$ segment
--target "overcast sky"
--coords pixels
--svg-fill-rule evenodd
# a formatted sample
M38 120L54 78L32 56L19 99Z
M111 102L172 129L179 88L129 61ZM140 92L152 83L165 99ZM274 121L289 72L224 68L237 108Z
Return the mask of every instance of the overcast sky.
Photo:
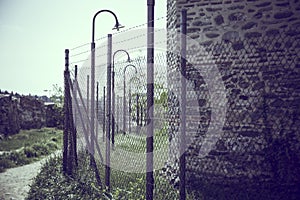
M82 44L91 42L92 28L92 18L97 11L104 9L108 9L114 12L117 16L121 24L125 25L125 29L148 22L147 21L147 0L46 0L0 0L0 64L1 70L0 89L15 92L22 94L43 95L49 93L43 90L51 90L53 84L58 84L63 87L64 53L65 48L73 49L72 48ZM106 36L109 33L115 33L110 29L115 25L113 17L108 14L100 14L97 18L95 36L97 38ZM155 19L166 15L166 0L156 0L155 13ZM158 26L164 26L164 21L163 24L155 24Z

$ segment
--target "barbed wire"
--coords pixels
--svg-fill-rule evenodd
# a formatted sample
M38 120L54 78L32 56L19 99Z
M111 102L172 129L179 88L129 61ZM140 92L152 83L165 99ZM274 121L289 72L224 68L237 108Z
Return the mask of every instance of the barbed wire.
M116 35L121 33L126 32L130 30L138 28L148 24L148 22L141 24L133 27L131 27L127 29L120 31L117 32L112 34L112 35ZM166 16L161 16L163 17L157 17L159 18L149 21L149 22L158 21L162 19L166 18Z
M146 33L142 34L129 38L125 40L119 41L112 44L118 44L126 42L137 39L138 38L140 38L144 36L146 37ZM165 29L155 29L155 31L149 32L149 34L156 33L157 33L164 30Z
M140 46L136 46L128 49L126 50L129 51L137 49L144 48L146 49L146 46L144 45L138 45ZM70 65L73 64L75 64L83 62L88 60L90 59L83 59L81 60L77 60L70 63ZM107 53L103 53L95 56L98 57L96 58L107 56ZM154 44L158 44L165 43L168 41L166 40L162 40L164 41L159 41L154 43ZM86 52L82 52L81 54L76 55L76 54L70 57L75 57L82 54L91 52L89 51L84 51Z
M148 24L148 23L149 22L145 23L131 27L124 30L119 31L112 34L113 35L115 35L126 32L130 30L138 28ZM85 43L74 47L70 49L72 51L88 45L91 43ZM158 21L163 19L167 17L166 16L162 16L160 17L159 17L153 20L152 20L148 22ZM104 37L97 38L95 41L96 41L102 40L108 37L106 36L102 36Z
M90 59L85 59L76 61L70 63L69 65L74 64L80 63L86 61Z
M81 55L85 53L89 53L90 51L91 50L86 50L88 51L84 51L73 55L68 56L71 57L75 57Z
M71 51L88 45L91 43L84 43L86 44L82 44L73 48L70 49Z

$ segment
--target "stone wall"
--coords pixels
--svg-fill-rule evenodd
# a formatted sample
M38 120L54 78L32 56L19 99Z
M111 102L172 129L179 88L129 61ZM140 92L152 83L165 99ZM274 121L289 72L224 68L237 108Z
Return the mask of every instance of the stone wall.
M189 38L187 54L188 68L187 77L188 82L187 91L187 140L190 144L187 150L187 176L189 187L195 187L214 199L221 199L221 195L228 195L227 199L240 199L245 197L240 195L251 193L253 199L277 199L293 198L298 194L297 185L300 181L300 42L300 1L296 0L285 1L231 0L222 1L218 0L168 0L168 19L167 23L168 33L168 78L170 89L174 93L169 95L169 134L171 139L170 168L178 170L178 162L172 162L178 158L178 136L180 132L180 110L179 97L181 88L180 81L179 58L171 52L178 52L180 41L176 35L180 28L180 12L182 8L187 9L188 19L188 34ZM210 131L215 138L213 146L205 155L201 154L208 145L203 143L212 125L215 103L223 104L216 94L221 87L212 89L207 80L213 69L217 69L219 75L226 94L226 116L221 135ZM197 41L198 46L192 42Z
M18 103L17 99L12 97L13 96L8 94L4 95L0 94L0 123L0 133L6 135L15 134L13 133L18 133L20 129L20 125L18 115Z
M19 110L20 124L22 129L32 129L36 128L39 129L45 126L46 118L45 113L46 113L44 105L45 104L34 97L28 96L21 96L19 100L20 100L19 106Z
M22 129L39 129L45 126L50 127L61 127L63 123L62 109L56 108L55 105L45 105L43 101L39 100L38 97L32 96L24 96L16 94L2 93L0 95L0 134L4 134L5 136L18 133Z

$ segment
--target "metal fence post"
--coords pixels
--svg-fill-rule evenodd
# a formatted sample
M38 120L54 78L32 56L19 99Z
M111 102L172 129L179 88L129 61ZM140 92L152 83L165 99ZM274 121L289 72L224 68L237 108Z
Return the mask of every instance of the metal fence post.
M154 187L153 164L153 141L154 125L153 121L154 109L154 12L155 0L147 0L148 14L147 21L147 129L146 150L146 154L147 152L146 159L146 200L152 200L153 198Z
M111 74L112 78L111 82L112 88L112 94L111 92L112 100L111 98L112 102L112 128L111 127L112 131L111 134L112 146L113 151L114 149L115 138L114 140L115 133L115 123L116 119L115 112L115 91L114 86L115 82L114 80L115 76L115 72L113 70L112 72L112 76ZM114 68L114 63L113 66Z
M136 125L137 129L136 130L136 134L138 134L139 130L139 95L140 94L136 93Z
M180 117L181 119L181 127L180 148L180 160L179 171L180 169L179 176L180 180L179 187L180 200L185 200L186 198L185 182L186 160L185 156L186 142L186 47L186 28L187 12L186 10L182 10L181 15L181 113Z
M117 134L119 131L119 126L120 122L119 119L120 121L119 113L120 115L119 111L120 113L119 108L120 104L119 100L119 96L117 94L116 100L117 98L117 107L116 116L116 120L117 124L116 122L115 126Z
M144 110L145 110L143 105L144 103L143 98L141 102L142 103L141 107L140 120L140 125L143 126L145 125L143 123L144 119Z
M95 136L96 134L95 139L97 143L98 141L98 133L99 129L98 131L99 125L98 127L99 119L99 82L97 82L96 85L96 132Z
M125 77L125 73L124 71L123 84L123 132L126 133L126 86Z
M123 115L122 117L123 110L123 98L124 97L120 96L120 101L119 99L120 105L119 109L120 113L120 124L119 133L121 129L121 133L123 128L123 126L122 128L123 124Z
M108 40L107 59L108 63L107 64L107 103L106 108L107 106L106 113L107 113L106 118L106 156L105 181L107 189L110 191L110 138L111 118L111 68L112 48L112 34L108 34Z
M76 126L77 122L77 110L75 105L74 107L74 122L73 126L74 130L73 130L74 132L73 137L74 149L74 153L75 165L78 166L78 162L77 149L77 130ZM75 77L73 87L74 93L73 97L74 99L77 98L77 82L78 68L76 64L75 66Z
M90 99L89 97L90 93L89 95L90 88L89 90L90 81L90 77L91 76L87 75L87 104L86 102L87 106L87 114L86 112L87 118L87 123L88 121L87 126L87 132L90 136L90 120L89 115L90 117L89 111L90 113L89 103ZM89 148L91 148L90 146Z
M132 112L131 107L131 102L132 104L131 99L131 83L128 85L130 85L129 90L129 100L128 104L129 106L128 110L129 116L128 115L129 125L129 130L128 130L130 134L131 132L131 110Z
M63 141L63 172L66 173L67 173L68 151L68 140L69 132L68 127L67 125L69 120L68 118L69 116L68 111L68 107L67 103L68 103L67 95L68 87L68 83L67 74L69 70L69 49L65 49L65 61L64 80L64 118L64 122Z
M105 118L106 108L105 110L106 106L106 93L105 95L106 91L106 87L104 85L103 90L103 143L105 140L105 130L106 116Z
M94 152L95 128L94 124L95 120L94 117L95 119L95 44L93 41L91 44L91 105L90 114L91 112L90 118L91 126L90 124L91 138L91 155L94 156Z
M70 78L70 74L69 69L66 74L66 76L68 84L68 90L66 91L67 97L67 103L66 103L68 111L68 115L69 115L67 124L64 124L67 126L69 134L69 139L68 144L69 142L68 151L68 161L67 174L70 176L72 176L73 170L73 166L75 159L75 142L76 138L74 138L75 136L75 131L73 117L72 107L72 103L71 90L73 90L72 83Z

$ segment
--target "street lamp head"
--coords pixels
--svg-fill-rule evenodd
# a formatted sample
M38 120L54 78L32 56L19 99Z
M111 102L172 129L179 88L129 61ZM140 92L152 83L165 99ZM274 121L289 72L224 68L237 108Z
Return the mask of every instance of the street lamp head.
M126 26L122 26L118 21L113 28L112 30L117 30L118 32L120 28L124 28Z

